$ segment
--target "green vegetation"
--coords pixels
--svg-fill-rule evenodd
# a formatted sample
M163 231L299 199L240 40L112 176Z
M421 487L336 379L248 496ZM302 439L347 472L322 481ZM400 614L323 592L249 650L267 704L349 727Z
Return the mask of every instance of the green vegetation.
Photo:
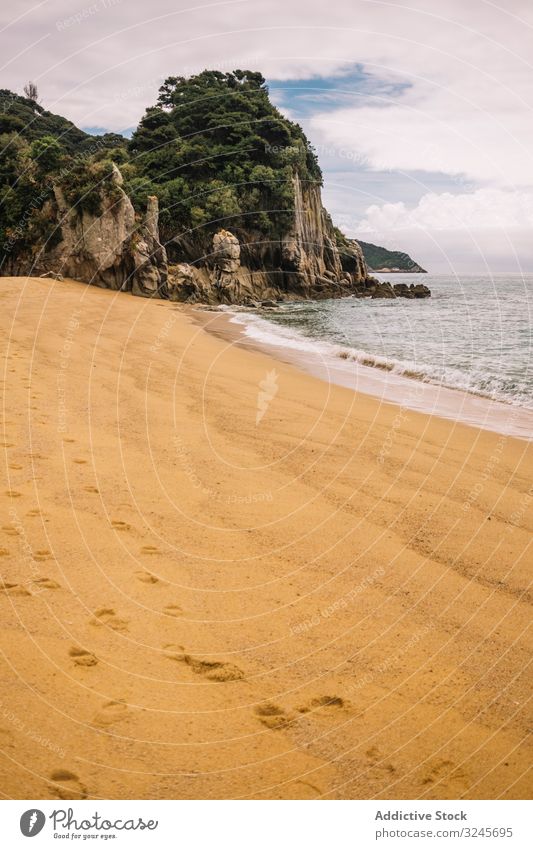
M187 231L203 241L222 226L270 238L280 237L290 223L294 202L292 179L297 170L302 181L323 182L318 161L300 126L284 118L270 102L265 81L260 73L239 70L229 73L208 70L190 78L169 77L161 88L157 104L147 110L130 142L118 135L90 136L62 117L47 111L38 103L37 88L26 86L26 97L0 89L0 245L21 247L32 239L39 216L47 218L46 201L52 197L52 183L60 183L69 204L80 211L100 212L104 188L108 192L113 161L124 175L124 187L139 213L145 209L148 196L155 194L160 201L162 237L166 240Z
M117 133L91 137L66 119L45 110L38 102L38 92L33 84L27 85L25 97L0 89L0 245L7 251L35 244L35 237L50 238L54 235L53 184L59 184L71 209L99 214L104 197L121 196L112 175L116 163L124 176L124 187L138 212L144 211L150 194L159 198L161 235L165 242L183 233L205 245L215 231L225 226L245 238L276 239L289 228L294 210L293 175L297 172L302 182L323 183L317 158L300 126L284 118L270 101L266 82L260 73L238 69L231 74L208 70L189 78L169 77L160 89L157 103L148 109L129 142ZM360 242L370 268L393 267L408 271L423 270L406 254ZM350 241L336 229L338 246L350 254Z
M103 189L111 174L112 161L122 162L127 159L127 140L113 133L98 137L89 135L64 118L46 111L34 99L17 95L7 90L0 90L0 248L0 262L4 261L6 253L32 245L37 240L47 240L57 238L54 213L48 202L53 196L52 186L55 182L61 185L70 204L80 210L86 209L97 213L100 209ZM37 97L36 89L28 87L29 93Z
M94 144L95 138L76 127L73 123L62 117L47 111L36 102L26 97L20 96L5 89L0 89L0 134L16 132L23 138L29 142L49 135L56 139L66 153L79 153L85 150L90 150ZM110 145L118 139L124 144L125 140L115 134L107 134L101 138L106 146Z
M386 250L388 249L369 243L364 242L358 239L359 244L362 249L368 266L370 270L376 270L386 268L392 269L395 268L405 272L426 272L409 255L403 252Z
M299 125L290 122L271 104L264 78L259 73L238 70L232 73L205 71L191 78L169 77L161 88L158 103L147 111L129 145L132 168L126 170L128 191L141 209L148 194L156 194L160 202L162 228L167 238L181 230L200 228L208 233L224 226L234 229L258 230L268 236L277 236L285 229L293 209L292 176L296 168L303 181L322 182L322 177L316 156Z

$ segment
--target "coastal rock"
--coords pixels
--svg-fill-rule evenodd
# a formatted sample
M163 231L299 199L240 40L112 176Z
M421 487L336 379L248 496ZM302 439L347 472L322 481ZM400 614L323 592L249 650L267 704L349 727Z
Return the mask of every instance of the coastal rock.
M139 296L168 298L190 303L251 305L271 302L331 298L347 296L381 298L420 298L429 296L429 289L421 284L415 285L381 283L370 276L360 245L335 229L322 203L320 185L316 182L302 182L296 172L293 178L294 204L286 232L277 238L268 240L259 232L222 229L212 235L205 231L189 231L174 236L167 245L173 263L169 267L166 248L160 242L158 201L155 196L148 197L144 219L140 220L122 186L123 179L115 164L108 180L101 190L100 210L96 213L68 203L61 186L53 185L54 198L47 205L47 217L58 222L54 227L59 237L54 243L35 244L29 254L22 254L3 273L60 275L109 289L127 291Z
M63 276L59 273L48 271L46 272L42 273L38 276L42 278L54 279L60 282L64 280Z
M59 244L50 251L45 250L42 261L51 270L84 282L116 290L124 288L128 278L128 243L135 226L135 215L131 202L121 187L122 179L118 168L114 165L112 183L113 193L109 192L103 197L101 212L96 215L68 204L59 185L53 187L61 238Z
M96 213L68 203L60 184L53 185L53 199L47 203L47 214L55 223L55 244L48 240L41 245L37 240L31 252L21 253L16 259L13 272L19 274L37 274L56 278L69 277L103 288L130 291L137 295L166 297L167 263L166 251L159 241L157 222L159 214L157 198L150 197L144 222L138 222L131 201L122 188L122 174L114 164L109 183L101 192L101 207Z
M396 296L402 297L410 299L431 297L431 292L429 288L423 284L412 284L408 285L404 283L393 284L393 289Z
M171 260L169 292L172 299L210 303L233 303L242 305L281 300L301 300L339 297L350 294L360 296L367 294L366 285L370 278L362 252L357 242L344 238L334 227L322 203L320 185L316 182L302 182L296 172L293 178L294 208L285 233L280 238L267 240L263 234L238 228L234 231L223 229L214 234L211 245L202 244L203 233L194 234L190 231L174 236L167 244Z
M167 293L168 266L165 248L160 244L158 224L159 214L158 199L154 196L149 196L147 204L147 208L142 226L132 236L130 242L131 261L133 265L131 276L131 290L133 294L150 297L159 294L164 297Z
M202 302L208 303L209 299L208 294L202 280L202 276L195 267L187 263L181 263L172 267L168 277L168 294L170 300L193 303Z
M240 266L240 255L241 251L239 241L234 234L226 230L221 230L214 235L212 259L214 264L213 284L218 292L221 300L230 303L239 302L240 290L239 272Z
M400 297L410 299L426 298L431 296L431 292L429 288L423 284L409 284L401 283L392 285L390 282L380 282L371 277L366 292L374 299L394 299Z
M372 299L395 299L397 296L391 284L387 282L383 282L375 285L372 293Z

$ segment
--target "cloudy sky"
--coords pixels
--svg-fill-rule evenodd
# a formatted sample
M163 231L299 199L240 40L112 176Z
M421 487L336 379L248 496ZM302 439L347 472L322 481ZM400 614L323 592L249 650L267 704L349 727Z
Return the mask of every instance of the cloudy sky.
M533 2L529 0L405 0L335 0L329 3L310 0L234 0L204 3L199 0L48 0L3 0L0 12L2 87L20 92L27 79L37 82L43 105L84 127L126 131L137 123L146 106L155 102L159 83L168 75L196 73L206 67L230 70L238 67L261 70L268 80L273 99L285 114L301 123L318 152L325 178L324 200L334 219L348 234L409 253L432 272L533 271L533 53Z

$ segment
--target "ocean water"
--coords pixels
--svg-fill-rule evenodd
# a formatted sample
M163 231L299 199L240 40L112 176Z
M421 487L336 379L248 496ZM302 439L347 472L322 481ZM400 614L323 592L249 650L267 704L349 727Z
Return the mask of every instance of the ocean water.
M424 282L432 291L432 298L417 300L398 299L393 301L350 298L285 305L274 312L261 311L253 315L240 313L235 319L246 326L246 335L264 343L355 361L361 364L454 389L459 389L506 403L533 409L533 276L508 275L456 277L406 275L379 275L380 279L395 282Z
M247 338L264 346L270 345L305 356L308 362L329 363L331 374L339 373L334 361L357 367L453 390L533 412L533 275L470 275L461 277L432 275L382 274L378 278L395 282L424 282L432 291L432 298L417 300L378 300L350 298L284 305L273 312L236 313L232 320L240 325Z

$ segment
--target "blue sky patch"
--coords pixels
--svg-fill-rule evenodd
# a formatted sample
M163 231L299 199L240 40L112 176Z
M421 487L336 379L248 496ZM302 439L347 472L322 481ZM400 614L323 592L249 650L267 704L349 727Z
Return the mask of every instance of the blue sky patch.
M357 64L346 69L345 73L327 76L316 76L308 79L280 80L269 82L269 90L272 101L280 108L289 110L297 120L322 112L330 111L343 107L367 106L370 102L373 106L386 105L400 96L411 87L411 83L399 80L384 79L364 69L362 65Z

